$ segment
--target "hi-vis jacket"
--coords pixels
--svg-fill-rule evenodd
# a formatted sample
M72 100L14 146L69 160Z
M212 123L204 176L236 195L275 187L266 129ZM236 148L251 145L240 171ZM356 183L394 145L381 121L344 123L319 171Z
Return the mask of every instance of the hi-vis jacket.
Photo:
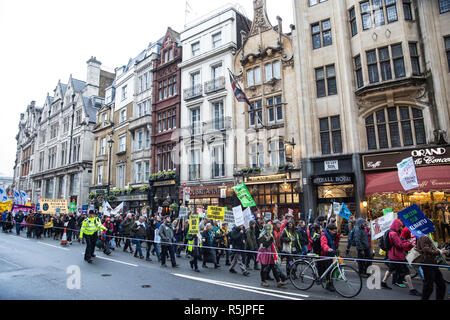
M98 218L88 218L83 221L80 231L80 234L79 238L82 239L84 234L88 235L92 235L96 232L100 230L106 230L106 229L101 223Z

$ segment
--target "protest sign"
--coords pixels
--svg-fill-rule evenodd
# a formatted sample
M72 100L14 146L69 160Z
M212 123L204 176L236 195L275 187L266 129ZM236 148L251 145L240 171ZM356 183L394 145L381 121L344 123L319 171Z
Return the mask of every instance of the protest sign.
M371 237L372 241L376 240L382 237L386 231L390 228L392 224L397 217L397 215L393 212L391 212L379 218L372 221L371 222Z
M393 212L392 209L393 208L387 208L382 210L384 216L385 215L389 213Z
M184 206L181 206L179 209L179 218L184 218L188 216L188 208Z
M413 157L410 157L397 164L398 170L398 174L400 182L404 190L406 191L420 187L419 186Z
M204 212L204 209L202 208L197 208L196 211L200 219L201 218L205 218L206 216Z
M235 225L235 220L233 211L227 211L225 212L225 216L224 223L225 221L228 225L228 229L231 230L236 224Z
M224 207L220 207L208 206L207 213L206 218L212 220L224 221L226 208Z
M40 204L42 213L45 214L55 214L58 212L61 214L68 214L68 201L65 199L40 199Z
M239 204L239 206L232 208L233 212L235 224L236 226L240 226L244 225L245 221L244 220L244 215L242 209L242 208Z
M19 213L17 212L22 211L25 215L29 213L31 211L35 211L35 207L31 206L20 205L18 204L13 204L11 212L14 214Z
M81 212L82 214L86 215L88 213L89 207L88 205L82 205Z
M251 211L250 206L243 211L244 219L244 224L245 228L249 228L249 223L251 220L255 220L255 218Z
M333 211L336 218L336 220L341 210L341 206L340 203L334 202L333 205Z
M197 215L190 215L189 220L189 232L188 230L189 235L195 235L199 233L199 216Z
M349 218L350 218L352 214L346 206L345 203L342 203L341 209L339 215L341 217L347 220L349 220Z
M235 192L243 207L249 207L256 206L256 204L244 183L241 184L236 186L232 188Z
M416 238L418 238L430 233L435 232L435 228L431 220L428 219L420 209L417 204L413 204L413 205L405 209L398 213L399 218L409 230L413 233Z

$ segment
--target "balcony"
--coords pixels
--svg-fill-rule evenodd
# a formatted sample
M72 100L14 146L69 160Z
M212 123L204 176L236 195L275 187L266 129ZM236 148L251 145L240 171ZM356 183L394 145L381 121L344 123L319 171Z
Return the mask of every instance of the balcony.
M131 153L131 161L134 161L144 159L150 159L151 157L151 149L144 149L142 150L137 150Z
M211 94L225 89L225 77L220 77L218 78L217 78L207 82L205 82L204 87L205 94Z
M202 96L203 95L202 90L202 85L200 84L198 84L190 88L184 90L184 100L186 101L194 99Z
M146 115L139 117L135 117L132 119L130 121L128 128L129 131L134 131L137 129L151 125L152 121L152 117L151 114L146 114Z

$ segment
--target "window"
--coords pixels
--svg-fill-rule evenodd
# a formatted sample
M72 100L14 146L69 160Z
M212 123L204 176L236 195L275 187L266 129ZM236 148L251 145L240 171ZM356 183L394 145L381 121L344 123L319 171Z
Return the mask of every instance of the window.
M418 51L417 47L417 43L412 42L410 43L409 44L409 49L411 61L412 70L412 74L416 76L418 76L421 74L420 69L420 63Z
M195 56L199 54L200 52L200 42L196 42L191 45L192 52L192 56Z
M82 119L82 110L78 110L75 112L76 124L77 126L81 125Z
M439 0L439 9L441 14L444 13L449 12L450 10L450 0Z
M341 133L340 120L340 116L336 116L328 118L323 118L319 120L320 124L320 132L322 152L325 155L334 153L335 154L342 153L342 144Z
M349 10L349 18L350 26L352 37L356 35L358 33L357 28L357 24L355 12L355 7L354 7Z
M397 10L396 5L396 0L385 0L386 8L386 12L388 23L394 22L398 20Z
M102 138L100 141L100 155L105 155L106 153L106 138Z
M137 137L136 150L138 150L138 151L143 149L143 145L144 141L143 140L143 135L144 137L143 131L139 131L138 133L137 131Z
M172 153L174 152L174 147L171 145L166 145L157 148L157 160L158 170L159 172L171 170L175 170L175 165L173 161Z
M319 3L325 2L329 0L307 0L309 1L309 5L310 7L318 4Z
M125 122L127 119L127 111L128 110L125 109L121 110L120 115L120 122Z
M200 113L200 108L193 108L195 109L191 109L191 134L195 135L196 134L200 134L201 132Z
M150 147L150 132L151 131L147 130L145 132L145 149L149 149Z
M117 188L124 188L125 184L125 166L123 165L118 165L117 168L117 182L116 184Z
M67 142L63 142L61 145L61 166L65 166L66 165L67 157Z
M370 2L368 1L366 1L361 3L360 4L361 18L362 20L363 30L366 30L371 28L372 26L372 20Z
M251 168L263 168L265 163L264 158L264 147L262 143L253 143L255 144L250 144L249 149L250 160L250 164Z
M267 110L268 119L268 123L281 122L283 121L283 112L282 97L281 95L279 96L271 97L266 100Z
M363 26L363 30L371 29L374 25L376 26L380 26L385 24L387 18L388 23L394 22L398 20L396 4L396 0L373 0L369 1L365 1L360 4L362 22ZM373 20L371 19L373 15Z
M108 104L112 102L113 100L113 88L108 88L107 90L106 88L105 97L105 103Z
M275 61L265 65L265 81L267 82L272 80L273 79L281 79L280 62L281 61Z
M374 83L379 82L379 76L377 62L376 50L371 50L366 53L367 59L368 71L369 77L369 81L370 83Z
M367 117L365 121L366 125L366 131L369 150L383 149L408 146L426 144L426 137L422 110L412 107L403 107L393 107L382 109Z
M168 87L169 94L168 92L169 97L175 96L177 93L177 76L176 76L169 78Z
M75 163L79 161L80 157L80 145L81 141L80 137L77 137L73 138L73 147L72 162Z
M190 160L189 173L189 180L191 181L198 180L201 178L200 163L200 150L191 150Z
M126 99L127 99L127 85L126 85L122 87L122 92L121 97L122 101Z
M411 0L403 0L403 9L405 20L413 20L412 13Z
M335 68L333 64L328 66L315 69L316 79L317 98L323 97L329 95L333 95L337 94L336 77Z
M224 124L224 108L223 101L219 101L212 104L213 112L213 124L214 130L220 130L224 129L225 125Z
M260 67L256 67L256 68L248 70L247 71L247 87L250 87L256 85L261 84L261 72Z
M393 60L395 77L397 78L404 77L406 76L405 69L402 47L401 43L397 45L395 45L391 46Z
M123 135L119 137L119 152L125 152L126 150L126 135Z
M382 48L378 49L378 51L380 62L381 76L383 81L390 80L392 79L391 63L390 59L389 48L385 47L386 48Z
M219 146L215 146L212 151L213 165L213 178L217 178L226 176L225 175L225 163L224 159L225 153L225 147L226 146L223 145Z
M48 160L48 169L52 169L56 167L56 154L57 150L56 146L49 149Z
M67 133L69 130L69 117L65 117L63 121L63 133Z
M46 130L42 130L40 133L40 144L42 144L46 142Z
M327 46L332 45L331 25L330 18L319 23L314 24L311 26L313 49L317 49L322 47L322 43L323 43L323 47Z
M41 153L40 151L39 158L39 172L42 172L44 169L45 153L43 150Z
M173 55L174 51L171 47L169 50L169 54L168 57L169 61L173 60Z
M144 173L143 182L149 181L148 180L150 176L150 162L146 161L144 163Z
M286 164L285 147L284 142L280 141L273 141L269 143L269 150L270 166L276 168L279 166Z
M357 87L360 88L364 86L363 74L362 69L361 63L361 59L360 55L359 55L354 58L355 70L357 83Z
M51 126L50 139L53 139L57 137L58 133L58 124L54 124L52 125Z
M51 179L46 180L45 188L46 198L51 199L53 199L54 191L54 180L53 178Z
M222 39L222 35L220 31L219 33L217 33L213 35L212 36L212 47L213 49L217 48L221 45Z
M444 38L446 53L447 57L447 61L449 70L450 72L450 36L448 36Z
M101 165L97 167L97 185L102 185L103 181L103 168L105 168Z
M136 164L136 183L141 183L142 181L142 162L140 162Z
M258 126L263 124L262 119L263 115L262 106L262 102L263 101L260 100L253 102L248 107L249 123L249 127L252 126Z

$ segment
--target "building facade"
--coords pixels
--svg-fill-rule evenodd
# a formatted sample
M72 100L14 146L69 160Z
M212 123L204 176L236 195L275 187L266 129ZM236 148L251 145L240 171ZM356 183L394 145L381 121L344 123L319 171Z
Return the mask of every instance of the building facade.
M234 57L241 44L240 30L248 32L252 23L232 6L217 12L209 14L207 18L189 26L181 33L181 41L183 48L183 61L179 66L181 70L182 95L181 104L181 127L179 131L180 169L180 199L183 199L183 192L189 199L186 203L191 206L228 206L231 211L231 201L232 195L231 188L234 184L235 136L233 128L233 112L235 99L229 78L229 70L234 70Z
M53 96L47 95L40 120L35 151L36 163L32 172L33 186L33 201L38 202L40 198L61 198L76 202L78 207L88 203L89 188L92 172L92 146L94 137L92 131L96 121L96 114L105 97L98 96L113 82L114 75L101 69L101 63L92 56L87 62L87 82L70 77L67 84L58 82Z
M447 1L409 1L387 0L355 1L318 1L309 0L305 1L293 1L296 29L294 37L298 91L303 93L299 98L301 141L305 197L305 210L311 208L315 216L326 215L332 202L345 202L351 211L359 215L377 217L381 211L370 206L375 202L373 195L394 191L377 185L381 180L374 179L363 159L370 154L391 153L409 154L446 144L449 125L448 65L448 29L450 15ZM445 200L445 186L432 188L442 193L441 198Z
M235 142L236 146L235 157L235 175L238 181L245 182L257 205L257 209L262 213L269 213L274 217L286 213L291 209L296 213L294 217L299 218L302 198L301 179L301 150L298 145L302 141L298 124L299 114L297 90L294 66L294 51L291 33L283 33L282 26L282 20L278 16L278 26L272 26L267 16L266 1L254 0L254 16L252 25L248 33L243 33L243 44L241 49L237 52L234 63L235 75L251 104L235 102L234 114Z

